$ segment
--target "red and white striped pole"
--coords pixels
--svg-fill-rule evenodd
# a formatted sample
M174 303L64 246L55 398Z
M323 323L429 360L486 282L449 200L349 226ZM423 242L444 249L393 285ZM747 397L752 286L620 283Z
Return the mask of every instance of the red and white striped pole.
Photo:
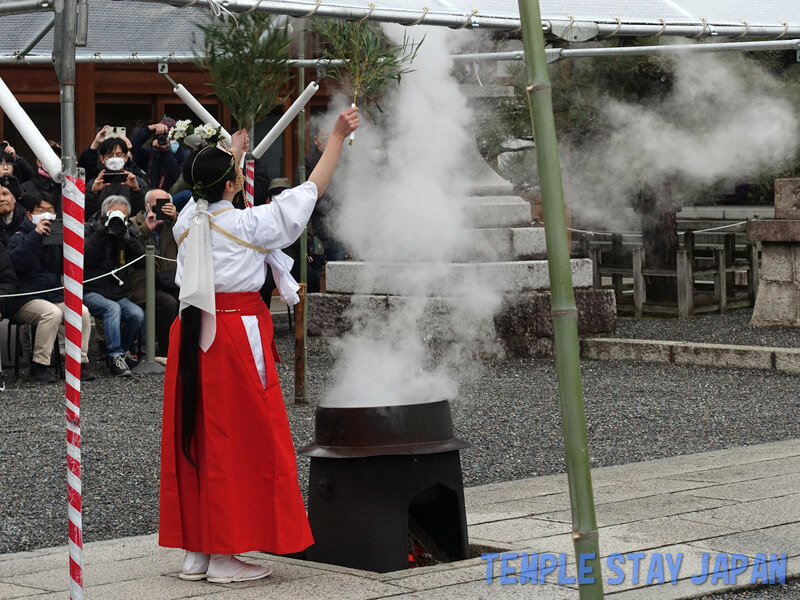
M254 206L254 160L252 156L248 155L245 162L245 204L248 208Z
M85 183L82 172L77 176L63 175L62 187L64 232L63 242L64 256L64 276L66 364L67 463L69 535L70 600L83 600L83 592L81 457L80 398L81 339L83 283Z

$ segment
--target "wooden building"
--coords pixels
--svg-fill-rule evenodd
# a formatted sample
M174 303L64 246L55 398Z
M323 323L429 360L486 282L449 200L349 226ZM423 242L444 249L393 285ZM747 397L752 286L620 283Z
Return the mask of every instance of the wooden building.
M97 130L106 125L125 126L129 136L139 127L157 122L165 115L178 119L199 121L172 91L172 84L159 72L157 62L140 64L77 64L75 89L76 147L78 153L92 142ZM122 3L106 0L90 3L88 47L77 49L80 55L99 53L99 56L126 53L190 53L196 46L195 39L202 35L196 23L207 23L210 17L208 9L188 8L176 12L185 17L176 23L174 7L133 3ZM45 137L58 140L60 136L59 86L53 65L0 64L0 75ZM188 63L169 63L169 77L184 85L231 133L237 128L229 112L212 92L207 73ZM0 16L0 55L10 56L24 48L52 17L52 13L31 13L23 15ZM296 120L265 155L269 177L284 176L295 182L298 152ZM260 139L280 117L297 95L296 77L292 89L282 90L283 104L276 106L268 118L256 125L256 140ZM32 154L6 115L0 121L0 138L8 141L25 157L32 159ZM328 80L307 106L307 115L325 112L328 100ZM49 56L52 51L52 29L32 50L28 56ZM313 80L317 72L309 68L306 80Z

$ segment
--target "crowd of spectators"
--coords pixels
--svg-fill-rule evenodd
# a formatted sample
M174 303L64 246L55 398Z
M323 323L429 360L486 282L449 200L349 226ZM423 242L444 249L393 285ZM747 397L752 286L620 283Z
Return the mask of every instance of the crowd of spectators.
M97 133L91 144L81 152L77 165L85 171L84 292L81 346L81 380L93 379L88 354L92 315L110 374L129 377L144 347L145 263L141 259L148 243L156 247L155 339L157 356L167 356L170 326L178 314L179 302L175 276L177 245L171 232L179 212L191 196L181 176L182 166L191 151L167 136L175 121L165 116L160 122L139 128L129 139L105 125ZM31 164L6 142L0 142L0 314L16 325L26 324L32 327L30 380L54 383L53 351L64 316L61 185L53 180L37 159ZM255 204L266 202L292 184L288 179L255 178ZM320 256L309 264L310 291L319 291ZM274 285L270 277L261 293L268 302ZM320 213L317 226L324 237L330 237ZM287 251L296 260L300 256L299 242ZM325 147L322 132L315 136L316 148ZM62 154L58 142L48 141L55 154ZM336 259L343 259L343 251L336 245ZM330 202L323 202L320 207L330 211ZM243 209L243 199L233 205ZM299 278L299 262L293 270ZM264 174L263 165L256 170Z

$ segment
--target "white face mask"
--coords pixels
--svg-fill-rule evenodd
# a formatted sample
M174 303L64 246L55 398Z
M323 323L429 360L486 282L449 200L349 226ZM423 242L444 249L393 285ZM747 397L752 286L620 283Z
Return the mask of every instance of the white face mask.
M39 214L32 215L31 220L34 225L38 225L41 220L46 220L51 221L57 218L55 214L49 213L41 213Z
M113 171L121 171L125 164L125 159L120 157L111 157L105 160L105 164L106 168Z

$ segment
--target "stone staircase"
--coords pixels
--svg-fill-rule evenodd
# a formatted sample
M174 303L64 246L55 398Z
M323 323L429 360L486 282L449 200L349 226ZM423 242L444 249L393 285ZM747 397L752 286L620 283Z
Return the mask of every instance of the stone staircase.
M472 170L472 195L463 199L464 220L472 227L466 232L469 243L459 255L459 262L447 264L411 263L376 263L357 261L330 262L326 268L326 293L309 295L308 334L316 336L337 336L353 326L346 312L352 301L358 301L375 313L396 310L410 300L411 281L427 280L428 306L423 317L426 331L436 331L432 344L455 342L458 336L441 325L462 305L482 301L470 296L470 282L479 281L502 295L501 307L493 315L491 324L508 354L522 356L546 356L552 354L552 326L550 317L549 282L544 227L531 227L531 208L529 203L513 194L512 187L479 158ZM616 322L616 309L613 292L592 290L592 265L589 259L571 259L572 276L579 313L579 330L583 333L597 333L613 330Z

